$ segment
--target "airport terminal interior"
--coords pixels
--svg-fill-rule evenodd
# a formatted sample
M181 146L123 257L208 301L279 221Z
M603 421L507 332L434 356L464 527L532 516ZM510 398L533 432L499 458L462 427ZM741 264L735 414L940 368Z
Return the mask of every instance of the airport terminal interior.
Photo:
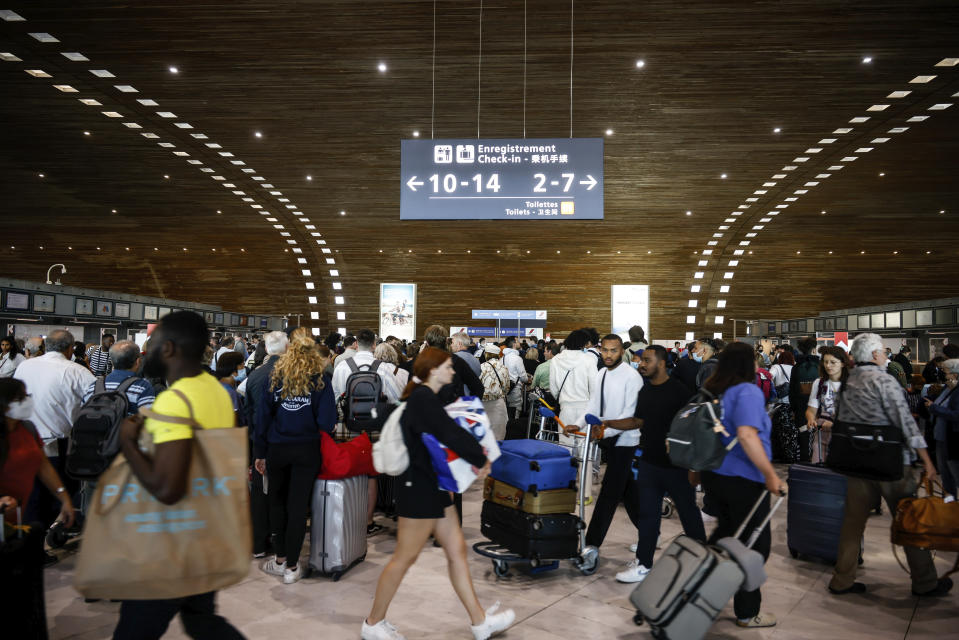
M571 553L526 556L489 533L503 466L460 489L469 578L485 611L479 631L449 582L457 570L430 537L400 585L382 623L373 598L399 554L397 529L433 516L408 516L410 489L362 484L357 503L324 520L315 494L305 494L299 570L268 571L278 544L244 553L239 575L216 592L216 610L236 631L185 629L180 608L164 638L486 639L609 638L942 638L955 636L959 594L947 577L918 588L918 563L890 538L896 512L886 503L868 513L855 585L837 595L837 541L819 555L792 544L799 527L816 528L817 513L787 498L771 516L761 613L726 595L702 631L676 625L694 615L681 606L662 619L637 612L636 596L684 529L669 490L652 568L640 563L634 521L645 434L623 469L617 456L633 429L585 462L583 442L643 413L643 390L624 401L630 413L613 416L593 369L581 406L563 395L555 364L585 349L601 375L620 369L651 389L658 365L692 395L723 376L697 378L695 370L720 371L744 351L757 362L762 465L739 436L755 490L781 484L787 495L811 469L843 480L835 537L853 486L888 487L897 482L841 472L840 453L815 455L813 443L854 380L875 363L887 368L882 407L903 406L906 473L959 468L959 407L943 414L959 372L959 279L949 273L959 254L959 5L950 0L687 0L205 0L201 2L0 0L0 340L0 399L10 434L0 438L0 503L26 483L26 494L2 512L9 533L0 545L0 578L37 623L16 638L84 639L150 638L147 604L154 596L124 601L116 591L78 591L92 571L81 563L90 501L110 494L92 475L70 474L71 428L80 423L96 377L128 370L161 383L143 429L171 450L150 427L163 417L187 325L205 333L203 362L221 381L252 438L242 452L241 549L261 518L278 535L274 506L295 491L253 462L292 445L274 430L287 406L263 391L272 415L251 407L256 368L292 385L284 358L305 357L334 393L304 392L305 402L328 402L333 419L311 423L310 447L328 430L333 448L367 430L375 442L393 423L353 417L352 395L336 407L354 358L374 349L396 373L373 372L393 410L405 385L432 388L443 367L416 369L439 349L449 349L466 396L474 379L483 396L442 428L481 416L504 450L572 422L569 436L543 435L578 471L565 512L541 512L575 520ZM326 572L321 522L342 528L358 516L365 552ZM117 420L122 442L104 465L121 463L156 499L159 477L141 475L162 453L125 444L129 420ZM939 577L957 562L959 527L927 548ZM693 506L707 533L728 524L696 477ZM34 464L60 476L14 477L16 451L42 444ZM37 554L16 546L24 531L8 527L32 509ZM72 493L77 523L58 540L64 512L41 515ZM412 466L434 445L469 468L467 452L416 441L407 462ZM616 510L602 544L587 544L586 527ZM191 535L218 557L216 539L160 526L155 539ZM489 607L516 613L505 631ZM819 393L797 378L810 362ZM959 526L958 502L936 503ZM508 516L547 527L521 507ZM117 571L146 572L134 557ZM601 498L620 480L624 494ZM34 437L13 436L29 421ZM372 521L361 513L375 496Z

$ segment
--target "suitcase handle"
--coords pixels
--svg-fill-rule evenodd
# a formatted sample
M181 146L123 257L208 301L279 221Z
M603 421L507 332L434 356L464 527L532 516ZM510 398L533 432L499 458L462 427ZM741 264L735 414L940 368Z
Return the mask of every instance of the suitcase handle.
M538 462L534 460L530 460L530 470L534 472L539 472L540 470L540 466Z
M782 493L779 497L761 523L754 529L745 545L747 548L751 548L785 499L785 493ZM739 539L747 526L762 503L769 493L765 488L759 498L753 506L733 537Z

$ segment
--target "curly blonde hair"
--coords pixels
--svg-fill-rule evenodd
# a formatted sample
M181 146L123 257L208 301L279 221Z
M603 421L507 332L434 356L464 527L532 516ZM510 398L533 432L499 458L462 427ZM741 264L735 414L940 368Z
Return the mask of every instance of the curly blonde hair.
M292 340L286 353L279 358L272 373L270 387L272 391L282 387L282 397L307 396L314 390L321 390L325 386L321 376L329 361L331 351L324 345L318 345L311 337L294 332Z

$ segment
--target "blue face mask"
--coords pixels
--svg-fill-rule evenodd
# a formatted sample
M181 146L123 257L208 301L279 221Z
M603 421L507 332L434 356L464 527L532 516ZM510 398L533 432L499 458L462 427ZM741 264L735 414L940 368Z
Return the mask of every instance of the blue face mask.
M693 358L696 362L701 363L703 362L703 356L699 354L694 352L692 355Z
M247 373L245 368L236 373L234 376L235 382L238 384L243 381L247 377Z
M633 367L631 368L638 369L639 367L639 362L630 362L630 365Z

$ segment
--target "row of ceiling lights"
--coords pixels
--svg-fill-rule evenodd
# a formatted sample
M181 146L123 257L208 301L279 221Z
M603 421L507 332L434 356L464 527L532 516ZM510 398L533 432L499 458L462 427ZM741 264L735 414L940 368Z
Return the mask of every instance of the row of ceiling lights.
M6 21L25 21L22 17L10 11L0 11L0 18ZM87 57L77 52L63 52L64 57L72 61L90 61ZM60 42L49 34L31 34L34 38L41 42ZM105 69L89 70L94 75L101 78L112 78L116 76ZM0 60L11 62L22 61L16 56L9 53L0 53ZM32 77L47 78L53 77L41 70L26 70ZM116 89L124 93L138 93L136 89L129 85L115 85ZM69 85L54 85L59 91L67 93L78 93L76 89ZM156 101L148 99L138 99L139 103L145 106L158 106ZM104 115L111 118L123 118L121 113L105 110ZM175 127L182 129L193 129L191 124L184 122L175 122ZM81 99L82 104L100 106L99 101L91 99ZM275 190L270 194L277 196L280 202L289 203L289 199L281 197L282 193ZM269 216L275 215L265 211L257 204L251 204L252 208L259 210L262 215ZM130 129L141 129L140 124L133 122L123 122ZM156 112L163 118L176 118L175 114L168 112ZM196 139L207 139L207 135L194 133L190 135ZM345 304L344 296L335 296L336 304ZM306 287L309 291L315 288L314 282L306 281ZM160 142L160 147L175 148L172 143ZM333 282L333 290L342 290L342 285L338 282ZM189 157L189 153L177 151L173 154L182 157ZM179 69L172 65L167 69L174 74L179 73ZM144 137L155 139L160 137L151 133L143 133ZM312 304L318 304L315 296L309 296L308 301ZM306 258L299 257L298 262L301 266L307 263ZM309 269L302 269L303 277L309 277L310 273ZM233 153L219 152L222 157L233 157ZM203 165L200 161L191 159L187 161L195 165ZM255 202L253 198L244 197L242 201L250 203ZM262 132L256 130L253 135L257 138L262 138ZM330 254L331 250L325 246L320 250L326 254ZM335 259L326 258L327 265L335 264ZM207 143L210 148L221 148L219 144ZM315 238L322 234L310 230L310 235ZM295 247L292 252L302 255L302 249ZM234 190L235 195L246 196L243 191ZM253 169L243 168L243 173L254 173ZM242 161L234 160L230 164L245 165ZM289 237L290 233L286 231L280 231L281 236ZM262 187L273 189L273 185L260 183ZM338 319L345 319L344 312L338 312ZM226 187L235 188L231 183L220 182ZM310 219L299 217L301 223L308 223ZM327 245L326 240L316 240L319 245ZM253 176L254 181L264 181L263 177ZM297 209L296 205L286 204L287 209ZM224 181L223 176L212 176L215 180ZM297 245L295 240L287 239L287 244ZM311 230L315 229L315 225L307 224L306 229ZM267 222L277 222L276 218L267 217ZM283 229L283 225L273 224L274 229ZM331 276L338 276L338 270L331 270ZM201 171L213 173L213 169L202 168ZM296 216L302 216L301 211L291 211ZM169 174L164 174L164 179L170 180ZM340 216L346 216L346 211L340 211ZM287 248L283 251L289 253L291 249ZM39 177L46 177L42 172ZM86 130L85 135L91 134Z
M755 238L760 230L792 202L797 201L798 197L808 192L808 188L820 185L819 180L827 179L833 173L821 173L816 176L816 180L806 182L803 189L795 190L794 196L788 197L772 211L768 212L761 220L762 225L753 225L752 230L745 234L745 238ZM758 202L759 197L750 197L734 211L730 215L713 235L713 239L707 243L708 247L716 247L723 234L742 212L750 207L752 202ZM797 169L799 164L809 160L809 156L801 156L794 159L795 164L786 166L762 186L767 187L776 186L776 180L787 178L786 172ZM946 58L935 65L939 67L953 67L959 64L959 58ZM932 76L916 76L909 84L925 84L936 78ZM909 95L912 91L895 91L886 96L890 98L902 98ZM953 106L950 104L936 104L928 108L932 111L943 110ZM850 123L862 123L870 120L869 115L851 118ZM930 116L913 116L906 121L911 122L923 122ZM853 128L839 128L832 133L838 135L850 133ZM870 106L867 111L884 111L889 105ZM900 133L906 131L909 127L894 127L888 133ZM844 163L855 161L859 156L846 156L839 162ZM839 164L828 167L830 172L841 170L846 165ZM890 138L880 137L872 140L874 144L886 143ZM837 138L823 138L819 144L829 144L836 142ZM855 153L868 153L874 147L859 147ZM823 148L808 148L806 154L819 153ZM752 240L747 239L739 242L739 247L748 246ZM698 307L698 300L689 299L689 307ZM714 250L709 248L702 251L702 255L711 256ZM724 273L724 280L732 279L733 275L732 271ZM727 293L730 289L729 285L721 285L721 293ZM766 190L761 189L754 191L754 196L766 194ZM733 253L737 256L744 255L744 249L736 249ZM725 308L726 300L717 300L717 306ZM864 65L872 62L871 56L867 56L863 58ZM695 272L694 279L703 277L702 272ZM708 260L700 260L699 267L708 264ZM731 267L738 266L739 260L731 261ZM698 292L700 286L694 285L690 290ZM773 133L781 133L781 127L776 127ZM880 172L878 176L883 177L885 172ZM687 216L692 215L691 211L686 211ZM940 214L944 214L945 210L940 210ZM959 92L953 96L959 97Z

